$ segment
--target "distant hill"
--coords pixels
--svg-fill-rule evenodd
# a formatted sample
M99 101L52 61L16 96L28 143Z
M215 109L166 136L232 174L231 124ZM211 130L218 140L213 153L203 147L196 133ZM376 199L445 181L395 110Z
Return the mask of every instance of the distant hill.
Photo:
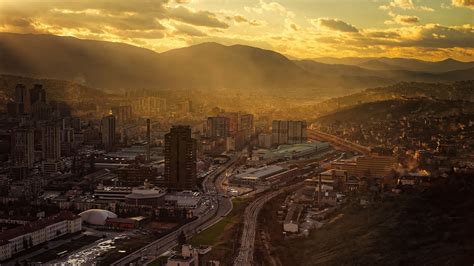
M364 103L343 109L318 118L317 122L323 124L328 123L332 123L336 121L343 122L349 122L362 123L365 121L387 119L387 118L396 119L400 119L403 117L412 117L430 115L455 115L461 113L467 113L474 114L474 102L469 102L457 100L453 101L447 100L434 100L426 98L420 98L416 99L397 99L380 101L374 102Z
M69 37L61 37L50 35L41 35L0 33L0 72L7 74L40 78L47 78L83 82L89 86L101 88L141 87L150 85L150 81L157 71L155 63L158 59L158 54L149 50L119 43L85 40Z
M380 86L392 84L402 81L427 82L450 82L471 79L474 75L474 65L470 68L456 70L452 70L444 72L434 71L433 72L423 71L406 70L404 67L391 65L391 64L376 60L367 61L358 65L330 64L326 64L310 60L302 60L298 61L295 61L296 64L310 72L317 73L324 73L328 75L344 77L346 81L349 77L356 77L360 79L370 77L370 79L367 79L366 87L374 86ZM464 67L470 66L469 64Z
M326 113L347 108L361 104L366 103L396 99L423 98L428 98L442 100L465 101L463 100L474 102L474 80L472 81L467 81L455 82L450 84L436 83L404 82L398 83L390 86L367 89L363 91L345 96L331 99L318 104L318 108L322 113Z
M60 80L46 79L39 79L8 75L0 75L0 109L2 109L8 100L13 98L15 88L17 84L23 84L28 88L32 88L36 84L42 84L47 94L47 99L52 100L64 101L71 104L85 102L98 102L106 97L110 98L111 95L105 93L99 90L95 89L73 82Z
M36 77L44 77L67 80L79 80L90 86L101 88L212 88L216 87L239 88L311 87L317 84L317 76L300 68L281 54L271 51L245 46L225 46L214 43L206 43L186 48L178 49L159 54L146 49L118 43L85 40L69 37L61 37L50 35L28 35L5 33L0 33L0 71L4 73Z
M288 92L305 95L309 92L318 95L333 95L339 92L345 94L369 87L390 85L403 80L413 81L444 82L462 80L474 75L474 69L462 70L448 68L453 73L417 73L403 68L396 70L406 72L381 72L355 66L322 64L311 61L293 61L276 52L243 45L226 46L215 43L206 43L161 53L125 44L46 35L0 33L0 73L23 76L74 81L96 88L115 89L143 88L172 89L209 89L218 88L241 89L256 89L285 96Z
M324 57L322 58L314 58L313 61L328 64L341 64L358 66L370 70L404 70L424 72L438 73L458 70L462 70L474 68L474 62L463 62L452 59L448 59L441 61L433 62L404 58L389 58L385 57L377 58L354 58L350 57L344 58L338 58Z
M275 88L308 87L316 86L319 75L311 73L301 68L281 54L272 51L241 45L226 46L215 43L204 43L194 46L173 50L160 54L159 64L168 70L161 77L163 81L167 82L167 86L191 87L196 86L204 88L208 87L215 88Z

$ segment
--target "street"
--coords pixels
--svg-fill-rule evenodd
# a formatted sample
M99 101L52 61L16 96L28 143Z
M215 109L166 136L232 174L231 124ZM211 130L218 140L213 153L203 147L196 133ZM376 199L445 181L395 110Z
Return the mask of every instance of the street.
M163 253L177 245L177 238L182 230L188 238L206 229L221 220L223 216L227 215L232 210L232 203L230 198L225 197L226 191L222 186L226 176L226 170L233 166L241 156L241 152L235 154L229 161L222 165L212 173L206 177L203 183L203 189L211 198L216 207L216 208L210 210L193 221L184 225L180 228L134 252L120 259L111 265L123 266L135 262L141 265L145 265L159 257ZM148 259L141 261L141 257L145 257Z
M281 194L289 191L303 185L300 182L291 186L280 189L280 190L268 192L254 201L245 209L244 216L244 224L241 237L240 244L241 244L238 255L235 260L234 263L235 266L248 265L253 265L253 259L255 239L255 235L257 227L257 223L258 215L261 210L266 203L275 197Z

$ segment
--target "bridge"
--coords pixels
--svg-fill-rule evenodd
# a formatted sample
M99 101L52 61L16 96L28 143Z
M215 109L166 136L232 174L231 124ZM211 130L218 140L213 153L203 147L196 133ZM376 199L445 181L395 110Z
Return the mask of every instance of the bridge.
M308 129L308 139L310 139L330 142L331 143L336 147L340 147L346 150L354 151L358 152L362 154L369 154L370 152L370 147L368 147L355 143L346 140L336 136L316 130L312 129Z

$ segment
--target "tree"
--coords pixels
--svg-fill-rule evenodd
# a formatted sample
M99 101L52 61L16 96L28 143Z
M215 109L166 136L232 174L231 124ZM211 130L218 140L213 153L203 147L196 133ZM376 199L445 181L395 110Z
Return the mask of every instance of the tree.
M182 230L178 236L177 240L179 245L185 245L187 242L187 238L184 232Z

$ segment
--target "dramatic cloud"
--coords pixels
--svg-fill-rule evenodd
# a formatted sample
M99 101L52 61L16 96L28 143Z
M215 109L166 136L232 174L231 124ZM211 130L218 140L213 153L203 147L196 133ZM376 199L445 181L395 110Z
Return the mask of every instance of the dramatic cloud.
M406 25L415 24L419 22L419 18L417 16L413 16L399 15L392 13L394 12L389 12L389 14L392 18L392 20L385 21L385 24L389 24L387 25L394 24L399 24Z
M229 15L225 17L229 20L233 20L235 23L240 24L247 24L251 26L262 26L267 24L263 21L254 19L248 19L244 16L239 14L235 15Z
M404 9L414 9L414 5L412 1L413 0L393 0L390 4L390 6L394 7L398 7Z
M200 37L207 36L207 34L194 27L184 24L175 24L174 27L176 29L175 33L178 34L184 34L190 36L196 37Z
M312 24L318 27L326 28L326 29L343 32L358 32L358 29L352 25L343 21L338 19L324 18L320 18L316 20L311 20Z
M414 5L412 0L393 0L387 5L382 5L378 7L383 10L388 10L391 8L397 8L413 10L425 11L429 12L433 12L435 10L432 8L424 6L420 6L418 7Z
M260 0L258 6L256 7L244 7L244 9L248 12L254 12L260 14L261 14L265 11L270 12L274 12L287 17L291 18L295 17L295 14L291 11L287 10L284 6L279 3L275 2L270 2L268 3L263 0Z
M233 1L187 0L83 0L79 1L41 0L0 0L0 31L24 33L41 33L89 39L122 42L147 48L160 52L207 41L212 41L227 44L245 44L273 50L295 57L306 58L322 56L377 56L410 57L432 60L438 60L450 57L462 60L474 60L474 33L472 18L466 8L473 9L473 0L444 0L444 5L437 3L436 16L431 16L425 11L433 11L433 2L425 0L383 0L361 1L356 5L350 5L349 1L304 1L282 0L253 0L244 8ZM336 18L323 18L328 8L339 9L343 12L351 11L350 23ZM380 18L380 9L385 10L388 15L386 20ZM374 6L373 2L384 3ZM428 21L433 24L422 24Z
M297 24L292 20L293 19L287 18L285 20L285 28L290 30L293 31L298 31L302 28Z
M452 5L459 7L464 7L472 9L474 9L474 0L452 0Z
M170 17L177 20L190 24L209 27L223 28L227 28L230 26L224 22L219 20L214 13L207 11L194 11L180 5L179 7L169 10Z

